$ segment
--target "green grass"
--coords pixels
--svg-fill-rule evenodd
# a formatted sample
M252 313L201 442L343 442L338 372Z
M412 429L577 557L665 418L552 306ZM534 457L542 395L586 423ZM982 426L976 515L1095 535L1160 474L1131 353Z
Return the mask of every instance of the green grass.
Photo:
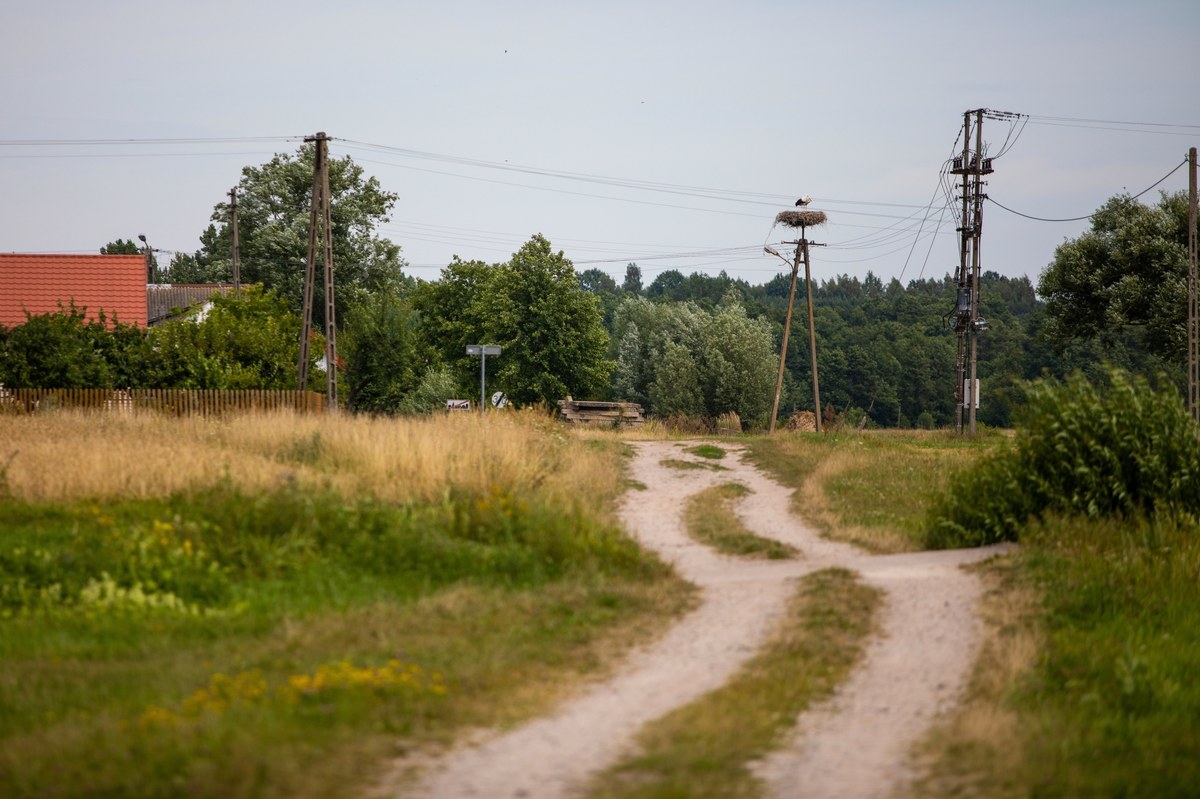
M1031 590L1037 598L1019 624L1028 627L1040 644L1035 657L1018 676L999 684L987 677L988 662L980 662L972 704L997 706L1012 718L1008 735L973 735L954 731L935 750L932 778L917 793L934 797L963 795L964 786L985 799L1016 797L1193 797L1200 780L1200 686L1195 678L1200 669L1200 527L1195 522L1094 520L1058 517L1023 529L1021 553L989 568L1004 575L1003 591Z
M809 574L802 581L777 634L733 679L721 688L651 724L639 735L640 751L595 778L587 796L591 799L660 799L755 797L761 794L761 784L748 768L751 762L782 743L798 714L813 702L830 694L859 658L880 601L880 591L860 584L851 572L838 568Z
M227 487L156 501L58 505L0 502L0 796L252 796L339 795L364 784L400 740L445 740L465 725L504 724L542 711L573 678L602 669L612 656L688 605L690 592L617 530L582 514L519 499L497 489L481 496L449 494L439 503L396 505L288 489L246 494Z
M721 447L709 444L704 444L689 448L685 451L696 456L711 459L718 460L724 458L726 451Z
M927 507L940 496L952 475L969 466L975 459L1003 444L1005 439L1000 434L985 434L972 441L944 431L930 432L905 431L816 437L807 435L762 437L747 443L751 459L780 482L794 488L792 510L828 537L854 543L877 553L921 550L925 531Z
M764 557L770 559L786 559L795 557L797 550L784 543L756 535L749 531L734 512L731 506L734 501L748 495L749 491L744 485L737 483L726 483L705 490L689 498L684 513L684 521L688 534L693 538L725 554L747 557Z

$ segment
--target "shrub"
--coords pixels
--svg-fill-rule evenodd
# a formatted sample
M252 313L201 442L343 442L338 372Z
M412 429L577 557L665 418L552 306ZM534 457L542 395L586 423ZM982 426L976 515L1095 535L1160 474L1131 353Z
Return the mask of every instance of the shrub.
M1027 520L1050 512L1091 518L1149 516L1164 513L1200 517L1200 431L1173 388L1156 389L1145 379L1111 367L1097 385L1077 373L1063 382L1048 380L1027 385L1015 444L959 476L932 511L925 544L935 547L978 545L1016 539Z

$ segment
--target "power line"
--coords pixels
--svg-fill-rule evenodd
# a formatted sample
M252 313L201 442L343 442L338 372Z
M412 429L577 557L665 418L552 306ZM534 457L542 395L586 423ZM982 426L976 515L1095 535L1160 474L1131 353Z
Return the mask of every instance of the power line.
M984 197L1002 209L1021 217L1035 221L1050 222L1071 222L1092 219L1097 212L1088 215L1070 218L1043 218L1023 213L1007 207L989 196ZM1189 162L1185 159L1169 172L1153 184L1137 194L1133 195L1130 199L1138 199L1161 184Z
M1200 131L1200 124L1189 124L1099 119L1093 119L1029 114L1025 116L1034 121L1044 121L1066 123L1120 125L1142 127L1167 128L1180 128Z
M276 142L286 142L303 141L304 135L298 136L255 136L219 137L159 138L131 138L109 139L94 138L88 139L0 139L0 146L101 146L147 144L196 144Z

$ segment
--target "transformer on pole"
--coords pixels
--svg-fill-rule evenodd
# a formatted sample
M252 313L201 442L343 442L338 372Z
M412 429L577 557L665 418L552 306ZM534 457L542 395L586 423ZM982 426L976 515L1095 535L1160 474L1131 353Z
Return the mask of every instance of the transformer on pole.
M962 154L952 158L951 174L962 176L961 190L960 261L957 273L957 296L955 308L951 313L951 326L957 335L956 380L956 430L961 436L964 428L964 410L966 410L968 435L974 437L976 430L976 417L979 390L977 374L978 348L978 334L987 324L979 315L978 303L981 266L980 251L983 200L988 196L983 192L984 176L993 172L992 159L983 156L982 123L988 109L977 109L964 113ZM975 147L971 151L973 133Z

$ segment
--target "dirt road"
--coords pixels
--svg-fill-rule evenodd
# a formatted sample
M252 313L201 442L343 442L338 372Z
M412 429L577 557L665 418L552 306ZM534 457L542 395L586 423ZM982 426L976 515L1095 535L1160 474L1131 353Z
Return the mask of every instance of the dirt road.
M568 797L592 775L627 753L640 726L724 684L769 635L800 575L836 565L853 569L887 594L880 632L869 645L864 661L830 701L800 716L793 740L754 767L774 797L885 797L911 779L908 751L938 713L951 705L967 677L978 635L974 606L980 592L976 579L958 566L996 554L998 548L871 557L852 547L822 539L788 512L791 492L750 465L735 446L721 463L727 470L682 470L662 465L663 459L702 460L686 454L686 442L638 442L630 476L648 488L627 492L620 515L627 530L702 589L702 603L658 641L633 653L611 678L584 689L552 714L504 734L476 736L430 766L420 783L400 795L433 799L467 797L545 799ZM792 561L751 561L720 555L686 537L681 516L687 497L722 482L740 482L752 491L737 510L752 532L793 544L803 555Z

